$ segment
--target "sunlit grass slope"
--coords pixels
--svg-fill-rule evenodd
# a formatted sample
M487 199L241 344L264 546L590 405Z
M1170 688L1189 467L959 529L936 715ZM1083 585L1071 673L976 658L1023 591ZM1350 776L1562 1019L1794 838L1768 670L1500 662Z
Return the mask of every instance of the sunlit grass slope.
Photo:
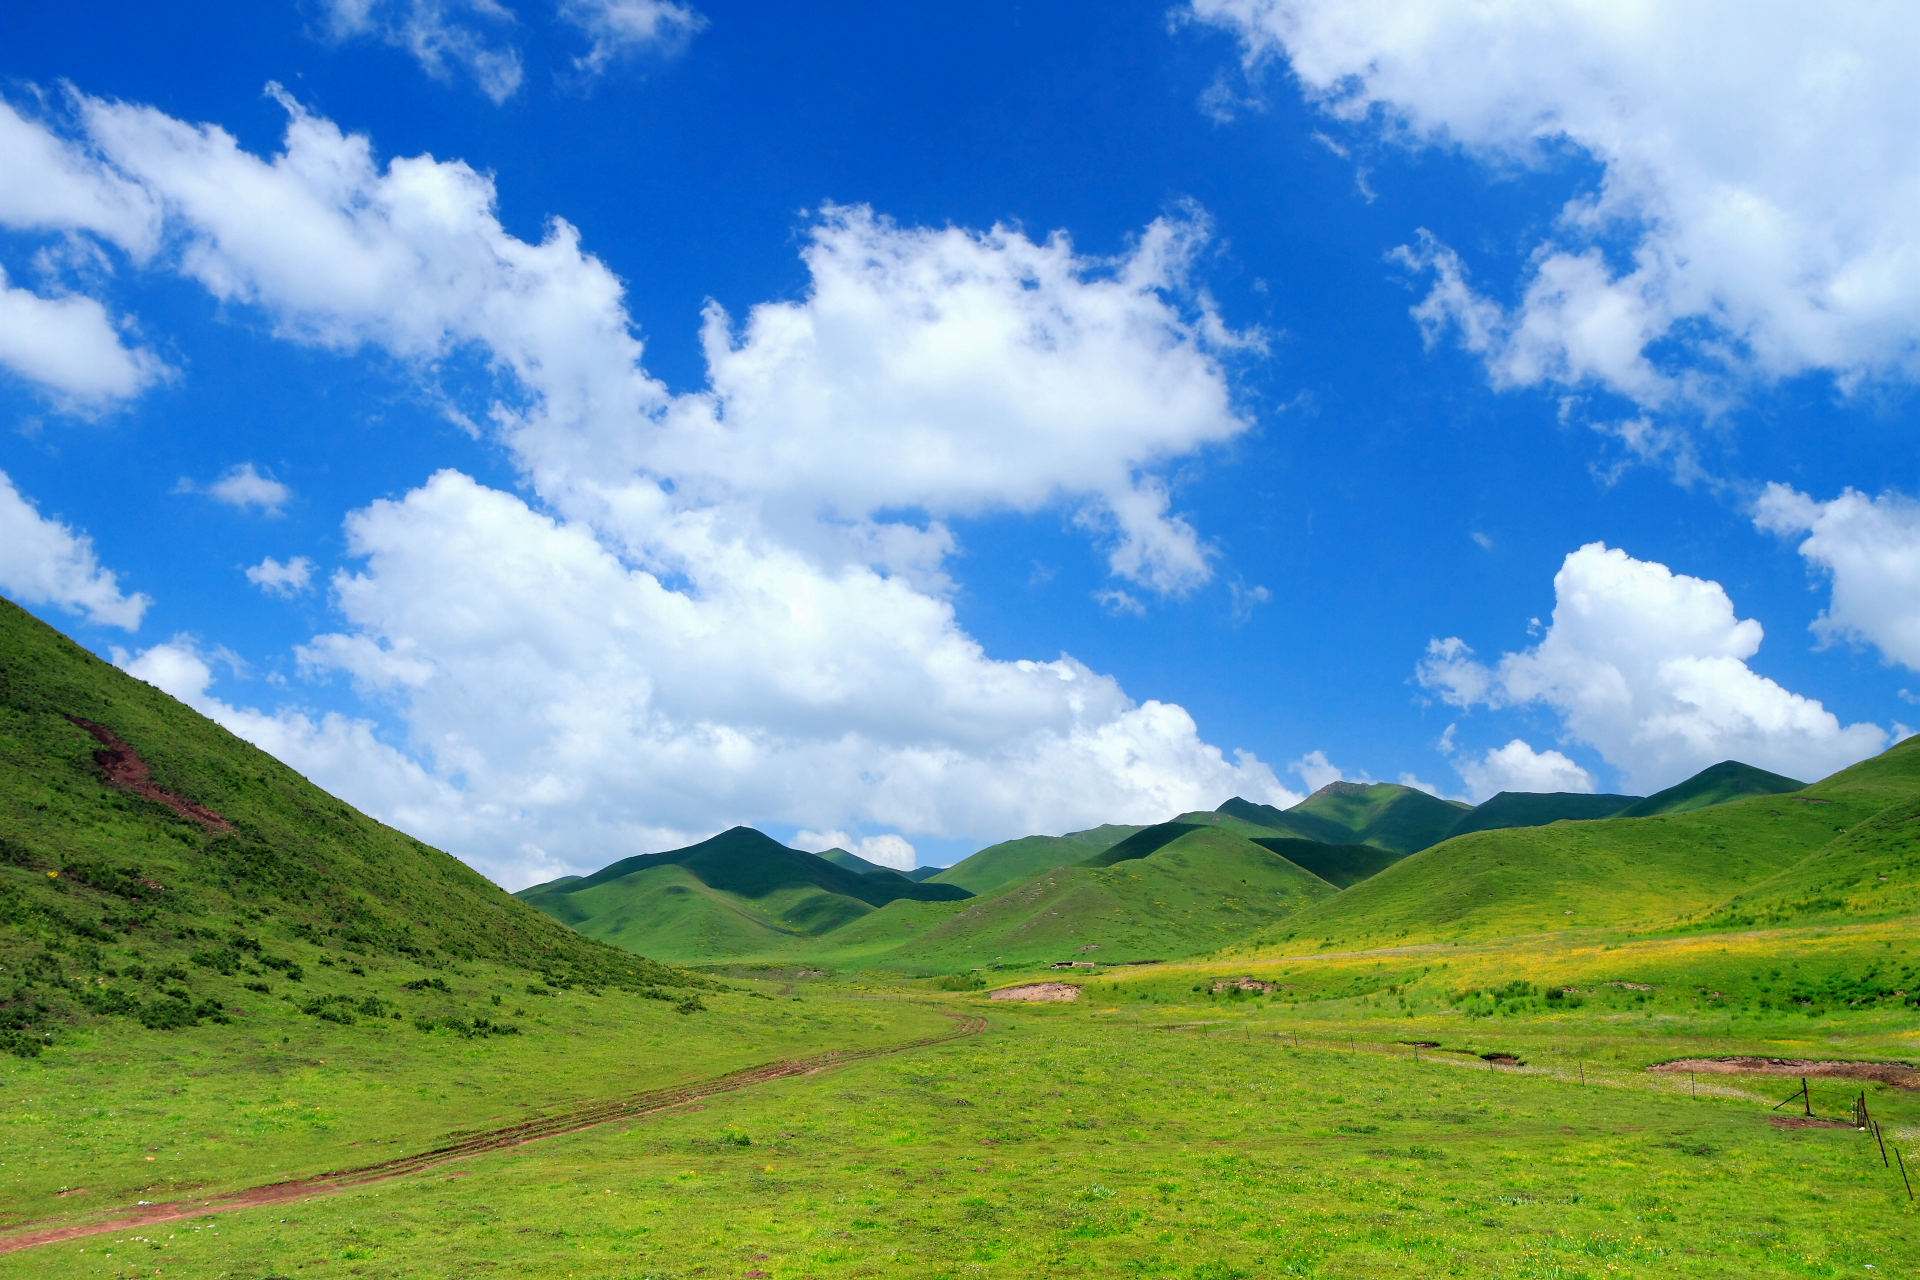
M452 857L366 817L182 704L100 660L11 604L0 600L0 1046L28 1054L102 1018L135 1037L200 1024L231 1026L269 1002L339 1026L409 1016L483 1032L502 1026L494 1009L454 1009L434 991L400 985L459 964L490 964L521 973L521 983L620 985L659 990L691 981L686 975L586 939L523 905ZM138 754L156 787L206 811L198 821L157 800L108 785L95 756L107 748L69 717L99 725Z
M1754 797L1673 815L1563 823L1545 827L1480 832L1452 839L1414 855L1277 927L1254 942L1303 946L1478 938L1590 927L1649 927L1695 920L1747 889L1794 867L1887 806L1920 797L1920 753L1911 742L1795 793Z
M1622 811L1620 816L1634 817L1683 812L1719 804L1749 795L1780 794L1801 790L1806 783L1735 761L1726 761L1712 766L1677 784L1638 801Z
M1079 862L1140 830L1137 826L1109 824L1060 836L1037 835L1018 838L987 847L927 879L937 883L956 885L976 895L986 895L1045 871Z
M592 874L524 889L517 896L589 936L672 960L705 961L758 952L830 931L897 899L932 901L966 898L966 890L942 883L917 883L891 872L864 874L782 845L752 828L737 827L684 849L623 859Z
M1443 839L1469 807L1397 784L1335 782L1324 786L1285 814L1296 819L1305 816L1321 819L1346 832L1344 843L1368 844L1402 853L1416 851Z

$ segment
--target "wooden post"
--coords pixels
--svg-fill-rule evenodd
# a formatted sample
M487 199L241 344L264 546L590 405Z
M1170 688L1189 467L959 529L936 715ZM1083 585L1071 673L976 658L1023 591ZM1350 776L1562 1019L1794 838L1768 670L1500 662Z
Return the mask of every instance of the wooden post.
M1804 1110L1805 1116L1810 1118L1812 1114L1810 1102L1810 1092L1806 1078L1802 1076L1802 1091Z
M1584 1060L1580 1060L1579 1066L1580 1076L1580 1083L1584 1086L1586 1082L1584 1064Z
M1904 1161L1897 1146L1895 1154L1910 1202L1914 1201L1914 1193L1904 1165Z
M1890 1167L1883 1135L1880 1126L1876 1121L1873 1126L1873 1131L1879 1146L1883 1161L1883 1167Z

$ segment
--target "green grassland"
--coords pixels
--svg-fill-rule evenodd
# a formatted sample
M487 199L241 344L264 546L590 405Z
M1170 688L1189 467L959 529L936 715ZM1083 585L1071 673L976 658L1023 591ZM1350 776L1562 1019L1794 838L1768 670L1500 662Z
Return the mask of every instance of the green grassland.
M1500 792L1461 816L1446 836L1450 838L1483 830L1540 826L1559 821L1591 820L1617 816L1640 801L1640 797L1606 794Z
M904 876L903 872L877 864L841 848L831 848L815 855L837 866L863 874L886 876Z
M1620 816L1636 817L1685 812L1752 795L1782 794L1799 790L1807 786L1803 782L1735 761L1725 761L1710 767L1674 786L1655 793L1624 809Z
M1286 813L1295 817L1304 815L1325 820L1346 833L1346 843L1368 844L1400 853L1412 853L1444 839L1468 807L1455 801L1444 800L1417 789L1394 784L1332 782Z
M965 889L941 883L918 883L880 867L864 873L813 854L791 849L750 828L735 828L685 849L626 858L585 877L573 876L522 890L517 897L590 937L669 961L712 961L788 948L843 926L890 902L958 900L967 896Z
M929 878L934 882L959 886L976 895L986 895L1042 873L1085 860L1138 831L1138 827L1110 824L1061 836L1034 835L991 845Z

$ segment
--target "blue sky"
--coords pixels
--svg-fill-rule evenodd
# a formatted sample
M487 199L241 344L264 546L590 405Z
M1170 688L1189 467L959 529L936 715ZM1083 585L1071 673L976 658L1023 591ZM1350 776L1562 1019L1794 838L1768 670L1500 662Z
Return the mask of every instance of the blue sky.
M1731 37L1733 11L1663 18L1442 6L1358 17L1318 4L844 6L830 22L761 6L316 0L308 5L11 7L0 17L1 166L1 433L0 590L375 812L514 884L740 823L935 862L1024 831L1157 817L1240 790L1285 803L1339 771L1478 798L1500 788L1651 789L1728 755L1811 777L1882 747L1920 712L1920 525L1912 431L1916 296L1903 173L1858 139L1904 101L1887 32L1755 22L1704 87L1658 52ZM1889 64L1821 95L1817 53ZM255 582L266 559L307 564L306 581Z

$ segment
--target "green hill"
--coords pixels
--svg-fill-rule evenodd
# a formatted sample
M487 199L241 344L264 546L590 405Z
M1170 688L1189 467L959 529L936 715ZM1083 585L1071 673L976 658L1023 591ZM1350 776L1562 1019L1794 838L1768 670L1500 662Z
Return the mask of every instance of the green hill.
M525 906L456 859L370 819L182 704L107 664L12 604L0 600L0 1046L31 1053L67 1027L103 1018L129 1018L156 1029L226 1021L262 999L287 1000L330 1022L399 1015L407 1000L396 977L468 962L504 966L532 980L561 984L685 985L689 976L581 937Z
M929 880L939 875L947 869L943 867L921 866L902 873L909 879L917 883Z
M986 895L1043 872L1082 861L1137 831L1140 827L1109 824L1060 836L1035 835L1023 837L987 847L930 877L932 883L956 885L975 895Z
M782 844L751 828L737 827L683 849L626 858L585 877L572 877L524 889L516 896L588 936L662 957L692 962L756 953L828 932L896 899L931 901L968 897L959 886L914 882L895 873L865 874Z
M1203 829L1200 825L1177 821L1173 821L1144 828L1121 840L1117 843L1085 860L1079 865L1092 866L1108 866L1138 858L1146 857L1190 832Z
M1295 938L1323 944L1485 938L1582 927L1649 927L1696 920L1738 895L1797 868L1831 843L1890 807L1920 798L1920 753L1911 741L1799 792L1743 798L1705 809L1644 818L1616 818L1471 833L1419 852L1286 922L1284 936L1264 935L1267 943ZM1857 855L1834 865L1834 880L1853 875L1870 858ZM1801 882L1780 881L1782 895L1819 880L1820 873L1810 861ZM1896 856L1885 841L1868 846Z
M926 877L917 877L872 862L841 848L836 847L814 855L835 865L860 874L902 877L916 882Z
M1715 805L1750 795L1782 794L1803 789L1806 783L1735 761L1725 761L1708 768L1680 783L1645 798L1622 811L1621 816L1635 817L1684 812Z
M1640 797L1608 794L1507 792L1503 791L1462 815L1446 836L1450 838L1482 830L1543 826L1559 821L1585 821L1620 815L1641 801Z
M1390 783L1355 783L1336 781L1321 788L1302 803L1284 812L1286 817L1297 820L1304 817L1322 820L1344 833L1344 842L1370 845L1403 853L1415 852L1443 839L1469 807L1461 803L1441 799L1417 789Z
M1408 855L1367 845L1329 844L1292 837L1256 837L1254 842L1327 881L1337 888L1345 889L1380 872Z
M826 963L865 963L932 971L981 965L1091 959L1108 962L1172 958L1209 952L1335 892L1328 882L1231 831L1202 827L1185 830L1152 852L1107 866L1079 865L1054 868L1008 889L961 904L897 904L820 940L824 949L807 953Z

